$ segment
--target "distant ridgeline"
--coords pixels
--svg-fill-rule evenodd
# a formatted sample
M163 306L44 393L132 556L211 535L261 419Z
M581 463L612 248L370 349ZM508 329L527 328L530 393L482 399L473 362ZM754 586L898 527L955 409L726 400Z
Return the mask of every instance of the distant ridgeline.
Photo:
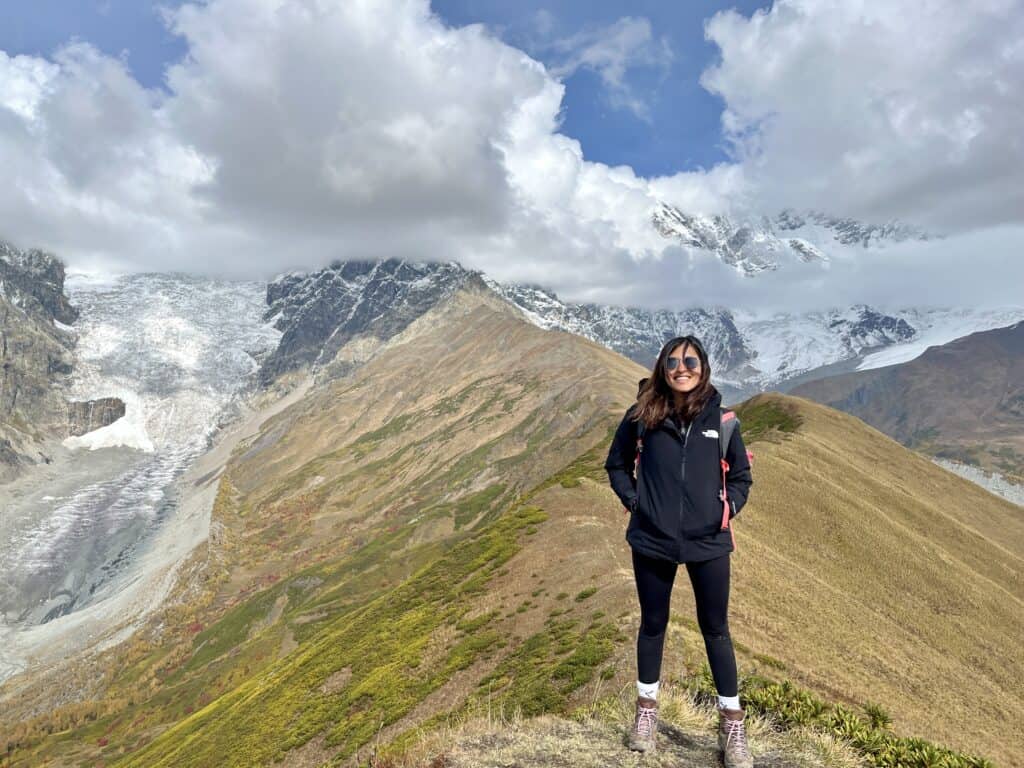
M890 314L864 304L758 318L733 307L695 307L655 310L638 307L564 301L548 288L533 284L501 283L455 262L417 262L389 259L373 261L337 261L320 270L282 274L267 286L265 319L283 334L277 348L262 364L258 376L263 387L306 368L322 379L343 376L370 358L378 347L468 282L484 284L520 311L527 321L547 330L562 330L590 339L646 367L652 364L666 339L689 332L700 336L710 354L716 384L727 399L741 399L765 390L786 391L797 383L854 369L876 351L914 344L928 330L967 327L973 330L1000 327L1024 318L1024 307L993 310L965 308L907 308ZM803 220L803 226L817 226L846 247L863 248L909 235L901 229L858 227L843 219ZM735 226L727 221L699 221L687 219L709 244L712 232ZM797 220L792 213L774 226L794 228Z
M1011 481L1024 486L1024 321L1007 327L973 333L946 344L929 347L922 355L906 363L825 378L795 387L791 392L852 414L905 445L940 459L952 460L999 473Z

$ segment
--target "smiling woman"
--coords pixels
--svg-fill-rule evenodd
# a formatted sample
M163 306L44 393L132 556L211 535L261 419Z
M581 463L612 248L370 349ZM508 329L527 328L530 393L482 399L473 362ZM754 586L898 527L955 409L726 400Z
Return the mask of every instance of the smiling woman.
M637 638L638 696L630 748L643 751L656 749L657 693L672 589L678 564L685 563L694 593L698 620L718 695L720 744L727 768L751 768L753 762L746 744L743 710L739 704L736 660L727 621L732 543L730 520L745 506L752 482L749 459L737 424L732 431L723 457L720 436L724 420L720 393L710 382L710 363L703 345L694 335L671 338L661 350L650 376L642 383L636 404L628 409L614 437L605 465L613 489L631 514L625 537L632 550L633 569L641 608L641 621Z

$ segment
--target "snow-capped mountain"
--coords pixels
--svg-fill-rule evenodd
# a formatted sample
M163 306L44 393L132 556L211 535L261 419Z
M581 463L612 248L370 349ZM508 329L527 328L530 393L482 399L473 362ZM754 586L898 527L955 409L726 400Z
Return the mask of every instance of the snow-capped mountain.
M828 232L835 241L844 245L859 245L863 247L882 247L887 244L913 239L925 241L938 237L919 228L894 220L880 225L867 223L848 218L830 216L819 211L810 210L800 213L792 209L783 209L775 219L775 226L784 231L804 230L816 226Z
M480 273L466 269L456 262L436 263L388 259L376 261L336 261L326 268L309 273L292 272L276 277L267 287L264 320L283 334L276 349L261 365L259 377L261 383L267 385L285 372L307 366L312 370L323 369L334 364L336 374L343 374L348 366L334 359L339 349L359 335L383 341L398 333L433 306L453 293L468 280L480 278Z
M503 284L485 277L488 286L521 309L530 320L541 327L562 329L592 339L646 366L652 365L666 339L691 333L701 339L709 353L715 383L728 396L744 396L769 389L777 389L829 366L876 367L891 359L912 359L929 345L946 342L978 329L1003 327L1024 318L1024 306L995 309L903 309L890 315L863 304L823 311L764 316L718 307L673 311L565 302L543 287Z
M770 316L761 316L737 312L736 323L745 340L757 353L752 366L755 371L733 383L740 388L760 390L777 388L790 379L829 365L857 359L867 352L908 343L916 337L920 330L900 315L891 315L875 310L864 303L847 308L799 313L781 313Z
M684 246L708 251L744 276L752 276L767 270L776 270L793 261L824 264L830 261L836 249L853 247L876 248L910 239L928 240L932 235L895 220L882 225L869 224L846 218L832 217L818 211L797 212L791 209L782 210L774 219L764 216L751 220L736 220L726 215L694 215L662 202L652 215L652 224L663 237L677 241Z
M260 380L266 386L288 371L306 367L329 378L344 374L374 353L374 349L470 280L496 293L522 312L536 326L579 334L618 352L644 366L651 366L666 339L690 333L701 338L710 356L716 384L727 397L741 397L769 389L780 389L813 377L866 365L885 365L893 357L917 356L927 344L944 343L971 331L1001 327L1024 318L1024 307L993 310L959 309L903 309L889 314L864 304L796 314L757 315L722 307L661 310L562 301L554 292L539 285L503 284L455 262L436 263L389 260L340 262L311 273L287 273L268 284L265 320L282 333L280 345L261 365ZM340 357L337 351L356 338L364 348Z

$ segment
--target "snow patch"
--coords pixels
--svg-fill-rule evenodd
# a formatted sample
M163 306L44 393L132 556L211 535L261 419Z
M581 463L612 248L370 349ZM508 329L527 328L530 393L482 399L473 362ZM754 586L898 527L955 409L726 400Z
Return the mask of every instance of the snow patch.
M72 436L64 439L61 444L70 449L87 449L91 451L104 448L125 447L136 449L149 453L156 450L146 428L146 418L145 409L141 400L136 393L123 391L115 395L125 402L125 415L108 425L77 436Z
M974 333L1009 326L1024 319L1024 307L1002 307L989 310L952 309L894 313L905 318L918 332L915 338L905 343L897 344L866 356L858 365L857 370L867 370L911 361L923 354L929 347L943 345Z

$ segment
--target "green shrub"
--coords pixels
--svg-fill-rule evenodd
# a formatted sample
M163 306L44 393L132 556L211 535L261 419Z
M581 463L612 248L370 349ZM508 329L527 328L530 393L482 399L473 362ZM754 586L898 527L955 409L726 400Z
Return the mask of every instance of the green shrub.
M791 406L783 406L776 403L752 398L734 409L741 424L741 430L746 446L760 439L767 439L772 432L788 433L797 431L802 423L802 419Z

